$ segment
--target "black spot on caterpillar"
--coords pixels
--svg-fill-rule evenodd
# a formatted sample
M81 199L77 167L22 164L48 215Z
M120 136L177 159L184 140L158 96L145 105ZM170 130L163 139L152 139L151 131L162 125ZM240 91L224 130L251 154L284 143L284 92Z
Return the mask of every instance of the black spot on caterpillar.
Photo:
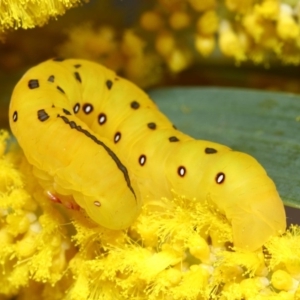
M114 83L110 80L107 80L106 83L107 88L110 90L112 88L113 84Z
M151 122L147 124L148 128L152 129L152 130L156 129L156 124L153 122Z
M137 109L141 106L140 105L137 101L133 101L132 103L131 101L131 108L136 109Z
M49 116L44 109L40 109L42 110L38 110L37 115L39 120L42 122L46 121L49 117Z
M205 148L205 153L208 154L212 154L217 153L217 150L213 148Z
M48 81L50 82L54 82L55 78L52 74L50 77L49 75Z
M63 108L63 112L67 115L71 115L71 114L67 109Z
M28 87L31 89L35 89L39 87L39 83L38 80L33 79L28 82Z
M65 94L64 90L59 86L55 87L62 93Z
M75 75L76 80L79 80L77 81L81 83L82 81L79 73L78 72L74 72L74 77Z
M175 136L171 136L173 137L169 137L169 141L172 142L177 142L180 140Z
M276 235L285 230L286 224L284 208L273 181L268 177L264 169L253 157L213 142L196 140L180 132L158 109L145 93L127 80L117 77L115 73L98 64L83 60L67 59L51 59L29 70L16 85L11 99L9 115L11 129L24 151L26 157L33 166L44 187L64 195L72 195L77 204L81 206L94 221L107 228L120 229L129 227L139 214L142 199L148 195L159 199L163 197L172 197L171 189L190 198L195 198L199 201L209 200L229 220L233 229L233 239L235 246L247 249L254 250L262 246L271 235Z

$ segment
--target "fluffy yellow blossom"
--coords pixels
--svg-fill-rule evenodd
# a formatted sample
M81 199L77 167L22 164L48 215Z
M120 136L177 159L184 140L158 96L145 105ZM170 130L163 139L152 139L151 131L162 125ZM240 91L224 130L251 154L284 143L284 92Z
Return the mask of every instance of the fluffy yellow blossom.
M299 31L300 33L299 25L293 17L292 12L289 6L283 5L282 4L281 11L281 12L279 16L276 29L279 37L284 40L294 40L298 38L299 40Z
M262 36L264 33L264 24L263 24L261 19L258 15L254 14L248 14L244 17L243 21L243 25L246 30L247 34L248 34L253 38L255 42L259 42L262 40Z
M272 275L271 282L274 287L275 288L279 290L285 290L287 291L292 289L293 285L293 279L291 275L285 271L283 270L276 270Z
M213 10L209 10L199 17L199 18L196 25L197 27L197 31L200 33L198 34L207 35L211 35L218 31L219 23L218 17L215 11Z
M166 57L175 49L176 44L174 36L169 32L164 32L157 36L155 43L155 48L158 53L163 56Z
M202 12L207 10L215 8L215 7L217 4L217 0L209 0L205 1L199 0L189 0L189 2L193 9L198 12Z
M269 264L274 269L280 266L284 266L288 272L295 276L300 276L300 263L299 259L300 255L300 231L299 227L295 226L291 226L290 230L282 237L280 239L274 238L267 243L266 246L267 250L273 254L270 258Z
M230 25L227 21L223 21L220 26L219 32L220 32L219 42L219 46L221 50L225 55L230 57L234 57L238 62L246 59L245 51L244 51L242 42L239 38L238 34L232 29Z
M168 0L158 0L142 11L130 28L121 28L115 24L109 24L99 26L80 24L67 31L68 38L59 48L59 55L66 57L82 57L103 63L109 67L122 73L140 86L145 87L159 83L165 75L179 73L200 61L202 57L207 58L213 54L222 55L234 61L238 65L248 61L269 67L272 62L279 61L283 63L296 65L300 64L300 31L298 21L300 13L299 6L296 1L264 0L228 0L224 1L208 0L190 0L186 1Z
M228 58L238 65L248 61L269 67L273 63L282 62L283 64L300 65L300 34L299 23L300 9L297 0L228 0L224 1L210 0L189 0L185 1L171 0L158 0L140 7L140 15L130 14L130 28L119 25L127 21L127 15L122 15L118 23L115 18L101 20L102 13L107 15L116 13L114 4L94 7L101 10L97 19L79 22L74 27L66 26L65 30L66 38L57 48L58 55L65 57L81 57L99 62L123 74L142 87L147 87L160 83L164 77L178 73L201 61L202 57L209 58L212 54ZM10 28L30 28L43 25L50 18L63 14L65 10L82 2L81 0L58 0L52 1L44 0L39 2L28 0L22 3L18 0L11 1L5 0L0 3L0 39L3 40L3 34ZM141 42L129 44L128 32ZM128 56L128 52L139 52L136 56ZM22 61L22 57L12 59L14 63ZM23 47L27 50L27 40Z
M192 56L190 51L186 48L175 48L170 54L166 61L170 70L175 73L177 73L185 69L190 65Z
M251 10L255 1L253 0L225 0L226 6L229 10L238 12L239 13L245 13Z
M195 46L196 50L203 56L206 57L208 56L214 51L215 47L215 38L213 35L209 36L206 36L196 35L195 40Z
M141 27L148 31L156 31L162 28L163 26L163 20L159 14L154 11L146 11L146 12L142 14L140 21Z
M141 214L133 225L127 230L108 230L94 223L81 211L67 209L60 204L51 202L32 174L32 169L25 159L20 149L10 142L8 132L0 131L0 211L1 215L0 230L0 265L2 269L0 276L0 298L71 300L143 299L151 300L162 299L177 300L220 299L224 300L257 299L299 299L300 261L300 227L292 226L283 236L271 238L262 249L253 252L232 248L232 230L229 222L207 203L203 203L174 194L173 199L145 199Z
M94 29L91 23L85 23L80 26L72 28L72 30L66 30L66 34L68 34L68 40L63 44L59 46L58 51L61 54L66 57L84 57L91 60L96 60L110 68L116 70L120 70L122 64L122 60L120 55L118 51L119 47L119 42L117 41L116 34L115 30L109 26L105 26L98 28L94 30ZM76 44L76 47L73 46Z
M81 0L56 0L52 1L42 0L41 1L31 0L22 1L16 0L5 0L0 2L0 31L6 30L10 28L16 29L20 27L26 29L44 25L51 17L56 17L65 13L66 10L81 3Z
M185 28L188 26L189 26L191 19L188 13L187 13L183 11L177 11L172 14L171 15L169 21L171 28L178 30Z
M157 78L161 78L161 71L159 67L160 58L154 53L145 51L146 43L145 41L131 30L127 30L124 35L121 44L121 48L125 57L126 63L124 67L124 73L126 77L135 82L142 87L146 86L151 85L156 82Z
M272 20L276 20L279 14L280 9L279 2L278 0L265 0L260 4L256 4L254 7L255 14L262 17L263 18Z

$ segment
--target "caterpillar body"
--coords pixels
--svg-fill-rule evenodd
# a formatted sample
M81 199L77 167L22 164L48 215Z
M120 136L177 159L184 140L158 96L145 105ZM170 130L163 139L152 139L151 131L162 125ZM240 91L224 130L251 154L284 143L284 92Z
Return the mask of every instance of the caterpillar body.
M130 82L118 76L112 71L98 64L84 60L70 59L52 59L36 66L26 72L14 89L11 100L9 112L10 126L30 164L34 166L34 172L46 189L61 195L71 195L95 222L110 229L122 229L131 225L139 213L143 198L148 195L158 198L163 196L170 197L172 188L178 193L202 201L207 200L212 202L226 217L232 225L234 246L252 250L261 247L271 235L276 235L285 230L286 222L284 207L274 184L263 168L253 157L216 143L195 139L178 131L173 125L157 108L153 101L141 90Z

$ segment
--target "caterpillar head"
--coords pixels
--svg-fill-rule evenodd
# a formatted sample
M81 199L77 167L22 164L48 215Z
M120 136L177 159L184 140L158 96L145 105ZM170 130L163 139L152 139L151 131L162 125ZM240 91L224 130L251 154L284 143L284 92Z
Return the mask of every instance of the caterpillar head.
M234 151L231 151L220 154L206 175L204 186L208 186L207 196L227 218L232 225L234 246L253 251L260 247L273 235L277 235L284 232L286 227L286 220L284 207L273 181L267 176L266 172L260 164L252 157L246 154Z
M91 196L83 195L79 194L75 195L76 202L81 204L81 207L85 210L87 214L93 221L102 226L109 229L115 230L119 230L126 229L131 226L140 213L141 207L141 198L138 190L136 187L134 196L131 191L121 190L119 194L118 193L116 197L112 197L104 191L103 193L99 193L97 198ZM136 186L133 184L134 188Z

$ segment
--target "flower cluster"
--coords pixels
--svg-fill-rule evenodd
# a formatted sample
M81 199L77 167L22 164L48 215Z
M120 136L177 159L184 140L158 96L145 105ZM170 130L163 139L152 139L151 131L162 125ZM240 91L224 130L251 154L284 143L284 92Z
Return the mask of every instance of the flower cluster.
M43 26L52 17L56 17L59 15L63 15L67 9L77 5L82 1L80 0L52 0L54 1L46 0L39 1L35 0L27 0L23 1L17 0L5 0L0 2L0 33L8 30L9 29L16 29L21 28L25 29L32 28L36 26Z
M0 139L0 211L1 215L0 232L0 256L1 274L0 297L19 299L72 299L76 300L127 299L167 299L171 300L190 299L222 299L226 300L251 299L284 299L291 300L300 298L300 227L292 226L282 237L273 237L260 250L249 252L232 247L232 235L231 228L227 220L216 212L206 203L202 203L176 195L171 199L144 199L143 211L135 223L126 231L115 231L106 229L90 221L82 211L69 210L49 200L32 175L31 167L24 158L21 150L12 143L7 147L8 133L1 130Z
M129 26L120 25L115 17L108 19L107 15L114 16L118 14L117 7L112 4L104 5L96 1L84 13L90 12L90 17L84 19L79 9L76 16L76 26L71 26L68 22L67 16L59 27L65 28L65 38L60 31L54 34L46 30L42 33L51 43L45 46L45 50L36 38L37 32L30 42L32 48L38 47L44 55L49 55L49 47L55 47L58 55L68 57L78 57L96 61L113 69L142 87L148 87L162 82L167 78L181 72L198 63L205 62L211 57L213 61L218 62L226 57L237 65L247 62L267 66L280 62L287 65L300 65L300 29L299 25L300 5L299 0L214 0L156 0L147 3L140 2L140 13L137 17L133 17ZM44 25L48 19L64 13L66 9L79 4L82 0L29 1L12 0L0 2L0 36L10 28L30 28ZM8 52L17 42L19 51L28 52L28 37L16 34L16 38L8 48ZM11 57L12 64L26 64L26 59ZM36 52L32 51L36 60L42 60ZM129 16L124 14L119 17L124 19ZM7 64L7 58L2 63Z
M143 87L149 86L162 81L166 73L176 74L196 63L213 55L216 59L221 52L225 56L231 58L238 64L249 61L267 66L272 62L280 61L286 64L298 65L300 61L300 30L298 18L300 11L300 4L296 1L263 0L259 1L249 0L228 0L224 1L212 0L189 0L185 1L171 0L157 0L152 7L143 12L133 27L120 31L107 26L94 27L89 24L79 25L69 31L67 40L59 48L59 54L68 57L81 57L98 61L117 71L124 73L126 77Z

